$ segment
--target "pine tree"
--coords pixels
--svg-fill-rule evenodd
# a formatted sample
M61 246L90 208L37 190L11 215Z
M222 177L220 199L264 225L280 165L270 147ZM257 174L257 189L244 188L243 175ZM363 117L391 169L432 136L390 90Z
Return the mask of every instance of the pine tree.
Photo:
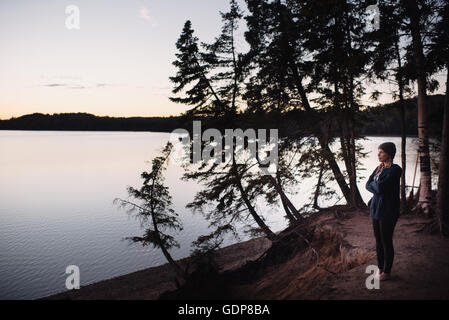
M366 67L369 61L371 47L365 34L365 7L357 1L334 0L336 1L292 1L296 7L298 23L301 27L304 41L303 50L309 53L310 79L307 91L318 93L318 97L314 100L325 112L331 112L339 118L341 152L345 165L349 181L349 191L343 192L348 203L354 206L363 206L363 201L357 186L357 158L363 155L356 152L359 148L356 141L359 137L357 131L360 103L359 99L364 93L363 78L367 76Z
M125 208L131 213L137 211L136 216L140 219L141 225L146 226L145 233L141 236L126 237L129 241L140 243L144 246L151 245L156 248L160 248L169 263L180 277L185 278L186 273L171 256L168 250L173 247L179 247L179 243L175 240L173 236L167 233L166 230L178 231L182 230L182 224L174 210L170 208L172 202L172 198L167 187L164 184L164 179L163 172L166 168L173 146L169 141L164 148L161 156L155 157L152 161L152 170L149 172L145 171L140 175L144 181L141 188L128 187L128 195L141 202L137 203L132 201L116 198L114 202Z
M223 104L214 89L210 80L207 76L208 64L203 62L209 59L199 51L198 44L198 38L193 35L194 31L192 28L191 22L187 20L184 25L183 30L176 44L179 53L175 53L178 59L172 63L178 70L177 75L168 78L176 85L172 91L175 95L186 89L186 97L169 97L170 100L174 102L193 106L185 116L189 116L193 114L206 116L217 115ZM193 83L187 91L186 87ZM212 101L209 100L212 96Z
M392 83L397 87L397 92L393 92L393 99L399 99L400 104L401 148L401 163L402 171L400 191L401 203L401 211L405 213L406 207L406 183L405 179L406 173L406 134L405 111L406 106L405 95L413 93L409 85L410 80L410 76L406 74L408 68L403 52L407 51L407 47L403 45L403 39L407 37L404 21L403 9L399 5L397 1L393 0L391 1L383 1L378 4L380 15L380 28L374 31L368 36L374 44L374 49L371 62L373 73L378 79ZM377 89L372 95L376 100L379 95Z
M297 121L299 126L303 126L303 122L311 123L312 134L318 138L322 151L347 202L351 202L350 190L340 169L333 152L329 149L329 144L332 140L328 135L326 121L319 116L323 114L316 111L311 105L308 94L310 90L305 87L305 79L312 74L311 62L307 57L304 47L307 40L306 36L309 31L303 28L301 16L309 15L302 6L303 2L287 1L288 6L278 1L265 1L247 0L248 9L251 14L245 18L249 29L244 35L250 46L248 54L252 61L251 65L255 74L248 83L245 98L248 104L248 110L256 114L266 111L275 111L269 113L279 117L284 113L295 112L290 115L298 115ZM314 14L308 16L313 20ZM295 138L299 140L301 136Z
M235 32L242 14L235 0L230 0L230 11L226 13L220 13L223 21L223 26L220 36L211 44L202 43L203 51L200 51L196 44L198 40L193 34L190 22L186 22L184 29L177 43L177 48L181 52L177 54L178 59L173 64L179 69L176 77L169 78L177 85L172 92L178 93L193 81L193 88L186 91L187 98L171 98L172 101L194 105L187 113L192 118L200 118L205 127L212 127L224 134L225 129L238 125L238 99L241 95L240 90L241 84L247 73L248 60L246 56L237 52ZM202 181L208 185L206 189L196 194L195 201L188 206L197 209L216 199L224 205L220 207L232 222L240 219L234 214L239 212L243 209L248 212L257 224L259 229L263 231L268 238L274 239L275 235L265 223L263 218L256 210L252 202L254 192L261 192L257 189L253 190L246 187L245 181L248 164L236 164L234 153L232 160L219 168L215 164L205 163L199 168L195 168L190 171L187 165L184 178ZM217 220L211 224L216 226L228 224L212 213L206 213L206 216ZM236 196L236 192L239 196L238 202L229 201L228 196ZM210 146L214 141L201 141L202 147ZM230 230L228 227L221 230Z

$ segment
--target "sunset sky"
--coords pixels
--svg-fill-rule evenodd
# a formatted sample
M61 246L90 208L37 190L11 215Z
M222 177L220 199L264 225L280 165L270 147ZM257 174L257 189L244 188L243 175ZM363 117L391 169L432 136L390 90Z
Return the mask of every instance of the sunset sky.
M228 11L229 0L149 1L123 0L86 0L82 1L42 0L0 0L0 119L8 118L34 112L50 113L69 112L87 112L99 115L126 116L176 115L188 108L169 101L172 85L168 78L177 72L171 63L175 60L176 43L186 20L190 19L197 37L202 41L212 42L222 29L219 11ZM68 30L65 23L68 16L65 11L68 5L77 5L80 11L80 30Z
M170 102L172 84L168 78L177 72L171 62L175 60L176 49L175 44L186 20L191 19L196 37L205 42L211 42L219 35L222 25L219 11L229 11L229 0L169 0L165 1L103 0L66 1L62 0L0 0L0 120L35 112L47 113L86 112L98 115L123 116L159 116L176 115L186 110L186 106ZM66 26L66 8L70 5L76 5L80 11L80 30L70 30ZM244 26L237 31L237 36L243 39ZM244 0L238 0L241 9L246 11Z

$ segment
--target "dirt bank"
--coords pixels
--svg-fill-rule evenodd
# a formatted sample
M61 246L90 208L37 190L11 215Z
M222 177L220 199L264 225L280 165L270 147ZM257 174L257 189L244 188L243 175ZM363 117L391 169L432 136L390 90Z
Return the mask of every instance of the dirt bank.
M272 299L449 299L449 239L443 239L437 234L431 234L421 231L431 220L416 216L408 215L402 216L398 222L394 235L395 257L391 280L380 283L380 289L367 289L365 283L367 276L366 269L367 265L377 265L374 240L371 221L367 211L350 211L336 207L316 216L311 224L314 231L308 242L302 245L303 249L297 251L283 263L260 268L259 276L248 284L238 285L232 290L237 298Z

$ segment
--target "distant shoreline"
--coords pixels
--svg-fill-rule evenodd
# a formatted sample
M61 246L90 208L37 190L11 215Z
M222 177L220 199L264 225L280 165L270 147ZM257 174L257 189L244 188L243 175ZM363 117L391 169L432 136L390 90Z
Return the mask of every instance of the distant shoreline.
M16 118L12 118L8 120L0 120L0 130L17 130L40 131L138 131L161 132L170 132L182 126L179 116L163 117L120 117L98 116L87 113L64 113L49 115L51 114L34 113Z
M101 131L108 132L171 132L176 129L185 129L190 131L192 124L183 115L173 116L145 117L120 117L100 116L83 112L76 113L59 113L49 114L37 113L29 114L0 121L0 130L31 131L76 131L97 132ZM400 125L401 121L399 101L391 104L386 104L360 111L359 120L357 126L357 134L363 137L369 136L386 137L401 137ZM444 99L444 95L429 96L428 133L430 137L441 137ZM229 124L229 128L237 128L247 129L249 124L253 127L260 125L269 128L274 128L278 125L269 114L259 115L241 113L236 124ZM418 136L416 99L406 99L405 132L407 137L414 138ZM307 114L300 110L294 110L281 116L290 122L290 126L294 126L296 121L300 126L302 121L307 120Z
M0 128L0 131L32 131L30 132L37 131L44 131L53 132L57 131L68 132L154 132L165 133L169 133L172 131L163 131L141 130L77 130L55 129L4 129ZM401 135L395 134L367 134L363 136L366 137L401 137ZM405 137L410 138L418 138L418 136L416 135L408 135Z
M37 131L58 132L60 131L65 132L156 132L165 133L169 133L172 131L162 131L142 130L77 130L57 129L1 129L0 127L0 131L30 131L32 132Z

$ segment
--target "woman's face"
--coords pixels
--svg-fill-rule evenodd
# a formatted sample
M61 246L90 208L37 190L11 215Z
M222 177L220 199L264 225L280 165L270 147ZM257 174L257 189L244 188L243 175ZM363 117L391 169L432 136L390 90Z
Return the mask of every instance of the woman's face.
M385 151L381 150L383 149L378 149L378 158L379 162L383 162L391 160L390 154L389 156Z

